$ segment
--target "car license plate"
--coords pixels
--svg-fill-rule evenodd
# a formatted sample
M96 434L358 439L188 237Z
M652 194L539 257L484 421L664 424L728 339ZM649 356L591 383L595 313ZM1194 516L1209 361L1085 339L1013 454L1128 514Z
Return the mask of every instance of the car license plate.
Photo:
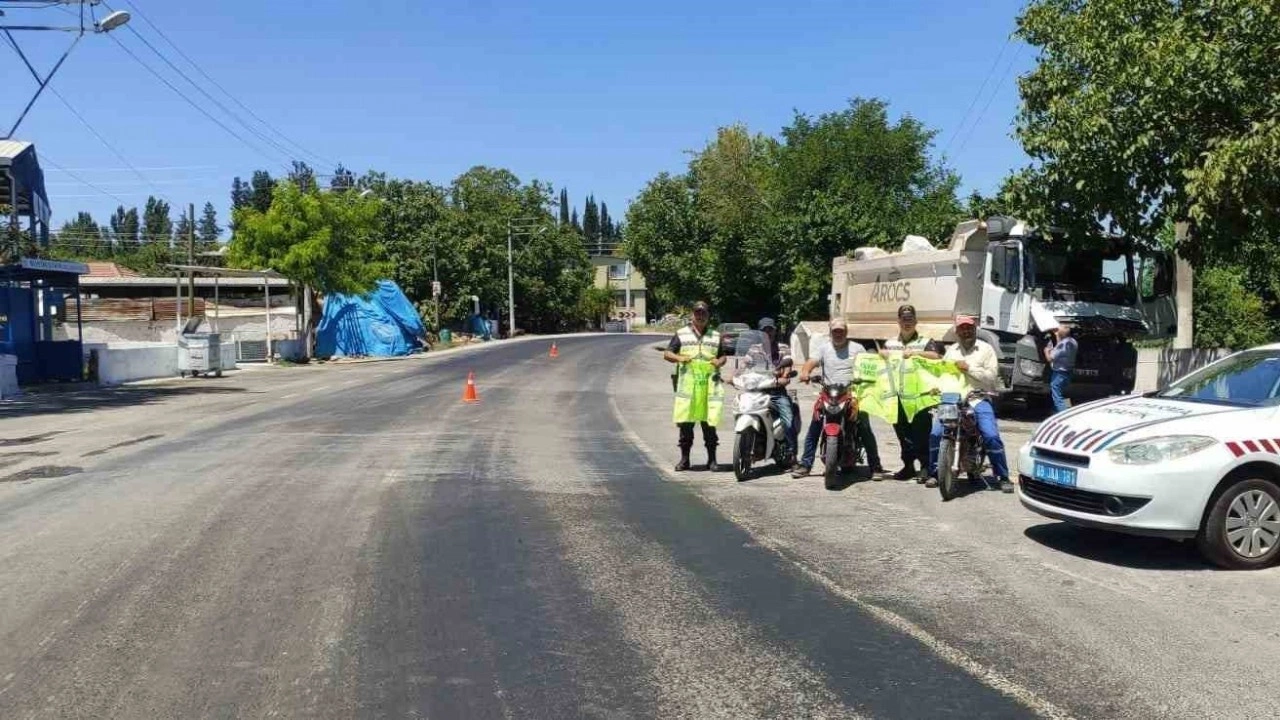
M1038 480L1067 487L1075 487L1077 482L1077 469L1055 465L1036 460L1033 465L1033 477Z

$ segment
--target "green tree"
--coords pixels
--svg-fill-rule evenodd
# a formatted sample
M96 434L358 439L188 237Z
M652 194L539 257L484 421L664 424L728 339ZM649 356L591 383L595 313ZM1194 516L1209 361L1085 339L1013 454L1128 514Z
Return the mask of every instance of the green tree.
M233 180L231 194L231 202L233 211L251 205L253 193L252 188L249 184L243 182L238 175Z
M563 226L570 226L570 209L567 188L561 188L558 210L559 212L559 224Z
M1034 162L1016 182L1021 202L1036 212L1030 220L1089 230L1101 225L1149 241L1169 222L1188 222L1189 233L1178 251L1198 267L1215 256L1229 256L1240 238L1280 236L1280 18L1280 7L1272 0L1034 0L1018 18L1018 36L1037 50L1038 66L1019 83L1022 102L1016 133Z
M354 188L356 184L356 179L353 173L340 163L335 170L333 176L330 181L330 189L336 191L348 190Z
M261 213L266 213L271 207L275 188L277 184L268 171L258 170L253 173L250 183L250 189L248 197L248 205Z
M310 192L318 189L317 183L314 170L305 162L294 160L296 161L292 161L291 169L287 176L289 181L299 186L305 192Z
M182 213L174 226L171 246L177 250L179 254L185 258L186 249L188 241L193 235L195 231L195 225L186 213ZM200 249L193 244L194 249L198 252Z
M282 183L274 188L272 204L266 213L253 208L243 208L234 214L238 231L228 250L228 260L233 266L245 268L272 268L294 281L320 292L357 294L368 292L389 270L379 257L380 249L374 241L378 209L377 201L343 193L303 192L295 183Z
M173 231L173 222L170 216L170 206L166 201L150 196L147 200L143 213L142 230L142 242L147 243L161 243L169 246Z
M127 212L123 206L118 206L110 221L110 232L115 250L120 255L128 255L136 251L139 246L140 221L138 212L136 208L130 208Z
M218 223L216 210L211 202L206 202L203 209L202 214L197 224L198 247L203 251L216 250L219 244L219 240L222 230Z
M603 327L614 305L613 294L609 289L592 286L587 286L582 289L577 309L580 316L598 327Z
M1271 330L1264 311L1263 300L1247 289L1241 279L1242 273L1239 267L1212 267L1197 273L1193 302L1194 342L1197 347L1212 348L1246 349L1271 341Z
M598 251L600 242L600 220L599 209L593 196L588 196L585 202L583 221L583 235L588 248L590 248L594 251Z
M66 222L51 241L51 252L59 257L74 259L105 259L111 256L110 239L104 228L100 227L88 212L79 211L73 220Z
M353 193L333 193L305 192L295 182L285 182L274 187L271 207L264 213L251 206L235 211L236 234L228 247L228 262L236 268L271 268L310 290L322 293L364 294L390 272L375 238L379 209L377 200L361 198ZM310 352L316 316L313 308L307 308L306 346Z
M637 269L645 276L652 304L662 307L669 307L711 297L709 287L700 270L700 262L715 262L714 253L704 251L706 230L699 222L694 203L694 189L689 176L662 173L648 183L629 207L627 215L627 230L623 251Z

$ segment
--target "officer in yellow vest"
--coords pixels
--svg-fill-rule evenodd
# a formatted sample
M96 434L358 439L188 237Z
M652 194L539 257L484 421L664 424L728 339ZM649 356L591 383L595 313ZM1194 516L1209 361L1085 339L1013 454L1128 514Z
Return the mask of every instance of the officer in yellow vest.
M922 484L927 481L929 435L931 427L931 413L921 410L909 415L907 406L915 402L919 393L911 390L920 386L915 377L901 378L903 387L898 387L898 421L893 425L900 445L903 468L893 475L894 479L901 480L915 479ZM881 356L890 357L898 353L903 359L918 356L933 360L941 359L941 345L917 332L917 322L915 308L907 303L897 310L899 333L896 337L887 340L881 352ZM916 469L917 461L920 467Z
M708 456L708 470L718 469L715 452L718 442L717 426L720 420L724 393L717 371L726 363L719 332L708 328L709 306L700 300L693 306L693 319L689 325L678 330L672 338L664 355L665 360L676 365L677 374L673 419L679 429L679 445L681 457L675 466L676 471L688 470L690 466L690 453L694 438L694 424L701 423L704 443Z

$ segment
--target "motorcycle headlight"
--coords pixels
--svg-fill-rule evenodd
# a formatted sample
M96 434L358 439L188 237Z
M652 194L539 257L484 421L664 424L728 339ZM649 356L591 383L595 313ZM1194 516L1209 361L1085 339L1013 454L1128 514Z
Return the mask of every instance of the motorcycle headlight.
M1219 443L1216 439L1203 436L1163 436L1129 442L1114 446L1108 450L1108 454L1113 463L1128 465L1146 465L1173 460L1188 456Z
M959 406L948 404L938 405L935 414L936 418L940 421L955 420L959 418Z

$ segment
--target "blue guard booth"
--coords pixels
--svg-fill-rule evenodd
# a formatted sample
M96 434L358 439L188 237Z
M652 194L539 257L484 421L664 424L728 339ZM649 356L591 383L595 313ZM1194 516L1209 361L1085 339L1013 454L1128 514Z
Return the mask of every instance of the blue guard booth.
M83 355L80 310L79 276L89 272L85 264L23 257L18 264L0 266L0 354L17 356L17 382L25 384L60 381L77 381L83 379Z

